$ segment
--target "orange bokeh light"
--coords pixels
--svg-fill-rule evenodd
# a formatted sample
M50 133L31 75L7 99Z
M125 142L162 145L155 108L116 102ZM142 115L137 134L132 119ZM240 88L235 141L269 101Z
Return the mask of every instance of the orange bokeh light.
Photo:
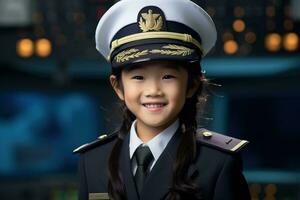
M243 32L244 31L246 26L244 21L239 19L237 20L235 20L233 24L233 29L237 32Z
M236 53L238 49L238 45L236 41L232 40L229 40L224 43L224 47L222 48L224 48L224 52L228 54L232 54Z
M284 48L288 51L294 51L298 49L299 47L299 36L295 33L288 33L284 36L283 40L283 44Z
M43 39L38 39L36 42L35 47L36 45L36 54L41 57L46 57L50 55L52 51L52 47L51 43L48 39L42 38Z
M27 39L21 39L18 41L17 42L16 47L16 51L19 56L25 58L27 58L33 55L34 50L34 46L32 40L25 38Z
M267 49L272 52L275 52L280 50L281 46L282 40L281 36L277 33L270 33L272 34L268 34L265 38L265 45L266 49Z

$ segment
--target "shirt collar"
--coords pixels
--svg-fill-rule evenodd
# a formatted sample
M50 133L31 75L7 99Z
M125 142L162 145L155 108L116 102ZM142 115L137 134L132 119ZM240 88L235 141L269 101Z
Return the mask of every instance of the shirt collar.
M130 140L129 144L130 154L130 159L131 159L135 151L141 144L146 145L150 148L151 153L152 153L155 160L157 160L172 137L175 133L179 126L179 118L168 127L146 143L142 143L144 142L137 136L135 125L136 127L136 120L132 123L130 131Z

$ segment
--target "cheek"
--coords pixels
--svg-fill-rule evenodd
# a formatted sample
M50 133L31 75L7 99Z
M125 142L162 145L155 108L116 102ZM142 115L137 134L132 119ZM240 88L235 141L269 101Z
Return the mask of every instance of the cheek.
M169 87L165 90L168 92L169 99L173 101L173 103L181 105L183 105L185 101L185 95L186 91L185 84L180 83L178 84L171 86L173 87Z
M138 101L139 95L138 96L139 92L138 94L138 88L134 86L129 84L128 86L127 84L125 88L124 86L124 90L125 102L130 104L136 102L134 101Z

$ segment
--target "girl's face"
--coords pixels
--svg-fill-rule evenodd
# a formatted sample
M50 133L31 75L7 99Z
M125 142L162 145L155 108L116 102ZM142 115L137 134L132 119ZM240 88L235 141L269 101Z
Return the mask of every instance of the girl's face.
M177 117L184 105L186 98L192 96L196 90L196 88L192 88L187 91L188 72L182 67L174 66L169 62L152 62L150 63L146 63L128 70L123 70L121 75L123 90L119 87L117 87L115 75L111 75L110 79L113 86L120 99L125 101L125 103L128 108L137 118L137 124L151 128L158 128L163 129L170 125Z

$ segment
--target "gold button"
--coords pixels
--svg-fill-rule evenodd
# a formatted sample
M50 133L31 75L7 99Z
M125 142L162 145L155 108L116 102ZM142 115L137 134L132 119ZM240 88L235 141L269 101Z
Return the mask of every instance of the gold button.
M107 137L107 134L106 134L99 136L98 139L103 139Z
M211 137L213 135L212 132L206 131L204 133L203 131L203 136L206 137Z

